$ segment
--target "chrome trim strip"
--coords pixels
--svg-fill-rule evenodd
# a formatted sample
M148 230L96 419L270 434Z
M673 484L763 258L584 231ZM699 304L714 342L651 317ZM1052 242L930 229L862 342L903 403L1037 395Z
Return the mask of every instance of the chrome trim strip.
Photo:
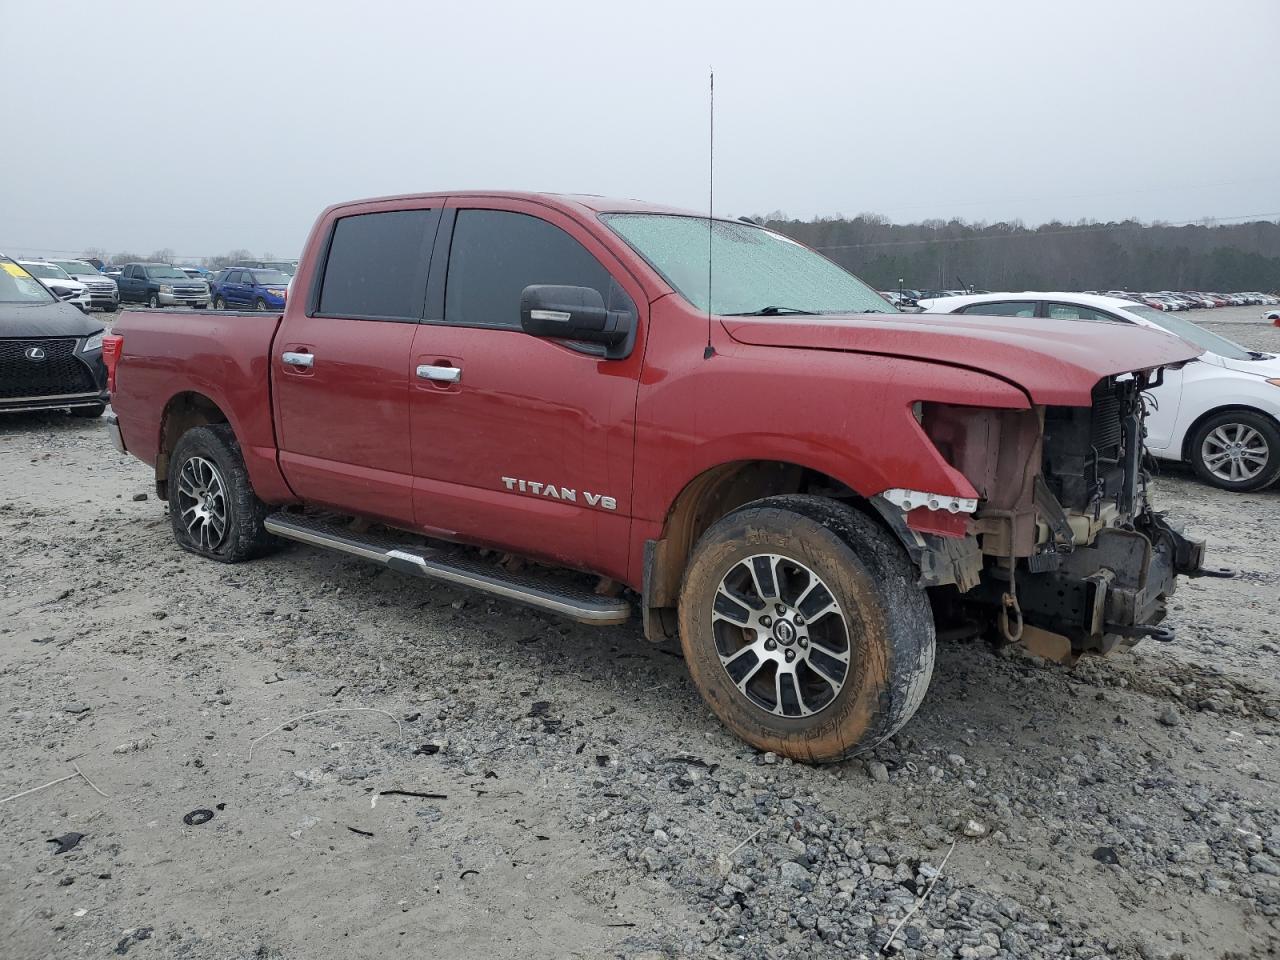
M548 611L586 624L599 625L622 624L630 618L630 604L620 600L607 605L604 597L599 607L579 604L548 591L519 587L505 582L500 578L457 568L447 562L397 548L387 549L364 543L337 532L327 533L289 522L288 516L272 515L264 519L264 527L269 532L288 539L345 553L400 570L408 569L426 578L444 581Z
M388 560L387 552L377 548L365 546L355 541L340 537L326 535L279 520L269 515L264 521L264 527L269 532L289 539L346 553L385 565Z
M15 403L22 402L45 401L53 402L56 407L56 401L79 401L102 402L100 391L60 395L37 395L0 399L0 408L8 409L7 404L11 402Z
M603 625L619 624L628 621L630 614L629 605L622 604L620 609L602 609L585 607L557 597L552 594L515 588L494 578L459 570L439 561L433 561L405 551L393 550L388 553L388 558L414 565L424 577L442 580L549 611L586 624Z

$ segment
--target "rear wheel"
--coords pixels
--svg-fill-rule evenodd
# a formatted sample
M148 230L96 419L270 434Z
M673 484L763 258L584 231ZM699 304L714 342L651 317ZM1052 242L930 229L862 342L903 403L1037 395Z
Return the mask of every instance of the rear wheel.
M1190 458L1195 471L1204 481L1223 489L1244 492L1266 488L1280 476L1280 426L1267 415L1247 410L1228 410L1211 416L1201 424L1192 437L1190 445Z
M171 524L175 539L183 549L221 562L234 563L259 555L275 544L275 538L266 532L262 523L270 509L254 495L238 444L230 427L224 423L193 428L180 438L170 459L167 480Z
M721 519L706 532L693 551L680 598L680 638L692 677L715 714L737 735L755 747L809 762L837 760L871 748L904 725L924 698L934 661L934 627L929 604L911 563L898 542L871 519L839 503L819 497L789 496L757 501Z

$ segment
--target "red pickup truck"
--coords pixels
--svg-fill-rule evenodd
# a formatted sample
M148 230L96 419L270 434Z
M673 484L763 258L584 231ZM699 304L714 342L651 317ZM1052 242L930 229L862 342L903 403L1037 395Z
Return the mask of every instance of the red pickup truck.
M637 605L648 639L680 638L691 674L715 713L750 744L803 760L825 761L867 749L899 729L921 702L934 664L935 624L964 622L1066 659L1168 629L1158 626L1178 573L1202 574L1203 546L1152 509L1143 459L1143 390L1200 351L1181 340L1137 327L1004 317L906 315L824 256L761 226L630 201L538 194L458 193L375 199L329 207L312 230L284 313L124 312L106 343L114 415L107 423L118 446L152 465L180 547L219 562L244 561L286 538L349 553L411 575L460 584L596 625L624 623Z

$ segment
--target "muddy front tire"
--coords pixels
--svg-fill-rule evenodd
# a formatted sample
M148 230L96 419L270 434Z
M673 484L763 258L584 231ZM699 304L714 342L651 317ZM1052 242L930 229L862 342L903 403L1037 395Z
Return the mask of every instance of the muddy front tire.
M737 736L755 747L806 762L834 761L868 750L901 728L921 704L932 673L936 637L930 607L910 560L894 537L865 515L828 498L785 496L754 502L722 518L705 533L693 551L681 595L679 613L681 642L692 677L712 710Z
M175 539L183 549L220 562L235 563L260 555L276 544L276 539L266 532L263 521L270 510L254 494L238 443L230 427L224 423L192 428L180 438L169 461L167 479L170 520Z

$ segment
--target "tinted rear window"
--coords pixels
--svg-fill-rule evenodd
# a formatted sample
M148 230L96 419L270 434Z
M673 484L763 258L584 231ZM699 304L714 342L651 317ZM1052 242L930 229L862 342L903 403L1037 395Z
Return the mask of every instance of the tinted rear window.
M425 244L434 232L435 212L428 210L410 210L358 215L342 218L336 224L325 268L318 309L323 314L342 316L403 319L418 319L422 316L429 249Z

